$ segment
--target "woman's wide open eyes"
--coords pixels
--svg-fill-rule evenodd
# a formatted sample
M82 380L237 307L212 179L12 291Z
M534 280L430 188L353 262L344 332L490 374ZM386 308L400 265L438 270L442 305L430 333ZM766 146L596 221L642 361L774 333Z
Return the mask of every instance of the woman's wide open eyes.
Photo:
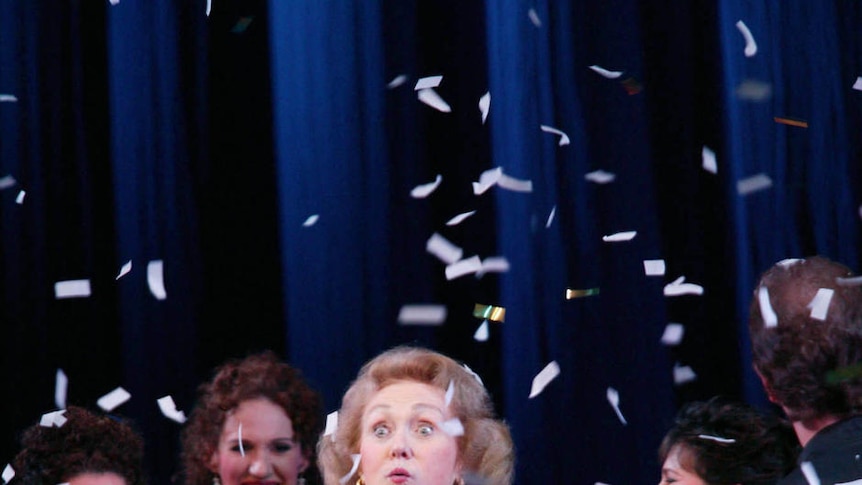
M382 424L377 424L372 428L372 432L374 436L380 438L388 436L389 432L389 428Z
M417 427L417 431L419 435L424 436L430 436L434 431L434 426L429 423L420 423Z

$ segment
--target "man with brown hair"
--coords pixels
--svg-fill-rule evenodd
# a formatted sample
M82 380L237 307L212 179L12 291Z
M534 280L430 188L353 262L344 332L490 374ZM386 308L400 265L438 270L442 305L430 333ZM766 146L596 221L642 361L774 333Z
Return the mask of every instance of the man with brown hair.
M771 401L782 408L790 420L803 449L799 459L800 466L781 481L779 485L818 483L829 485L862 479L862 285L846 267L822 257L813 257L803 260L786 260L778 263L761 276L750 307L749 329L752 343L753 364Z

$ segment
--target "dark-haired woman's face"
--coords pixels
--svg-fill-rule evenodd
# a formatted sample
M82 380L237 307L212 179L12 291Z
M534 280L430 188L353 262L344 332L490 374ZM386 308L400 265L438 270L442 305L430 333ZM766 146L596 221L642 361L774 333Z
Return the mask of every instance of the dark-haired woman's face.
M71 478L68 483L70 485L127 485L125 480L117 474L112 472L100 473L88 473L79 474Z
M659 485L707 485L706 482L695 473L684 468L681 464L681 460L682 448L678 445L671 448L662 466L661 475L661 480Z
M233 485L259 483L270 485L293 485L297 483L298 475L307 468L309 462L303 453L290 419L281 407L264 398L242 401L237 408L229 414L223 426L217 449L212 459L212 470L219 475L222 485Z

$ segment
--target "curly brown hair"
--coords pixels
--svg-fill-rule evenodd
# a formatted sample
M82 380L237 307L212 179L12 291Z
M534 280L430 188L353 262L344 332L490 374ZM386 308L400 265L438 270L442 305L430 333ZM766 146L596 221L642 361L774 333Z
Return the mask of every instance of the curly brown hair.
M360 425L365 406L377 391L396 381L411 381L427 384L446 391L451 381L455 389L450 406L463 425L465 432L458 439L458 456L466 472L481 477L482 483L489 485L508 485L513 481L514 451L509 429L504 422L495 419L490 397L483 385L468 371L451 358L428 349L403 346L386 351L365 364L343 398L335 434L321 437L319 444L320 466L326 485L335 485L351 468L351 454L358 453L360 437ZM348 483L355 484L355 475Z
M794 469L800 447L794 431L788 423L773 416L762 414L746 404L719 398L714 398L706 402L692 402L683 407L677 415L673 426L664 438L659 449L659 459L662 464L674 448L680 447L680 465L688 471L696 474L709 485L765 485L774 483Z
M321 420L322 407L320 395L305 382L299 370L283 362L270 350L243 358L228 361L216 369L212 380L201 385L198 390L198 401L182 434L182 459L184 471L184 484L189 485L211 485L213 474L209 467L210 461L217 448L218 442L227 414L244 401L257 398L264 398L282 407L292 423L303 453L311 464L306 472L314 472L316 453L315 444L322 427ZM306 476L313 484L317 477Z
M842 284L841 278L848 278L854 275L847 267L818 256L799 261L778 263L764 273L756 290L749 312L749 326L754 366L764 380L765 387L773 400L784 408L791 420L800 421L830 416L840 418L862 412L862 327L862 286ZM834 290L825 320L812 318L809 305L820 288ZM759 288L765 288L778 321L776 326L765 326L758 296ZM843 373L848 375L840 379L830 378Z
M129 425L114 418L93 413L83 408L70 405L63 415L67 421L60 427L47 427L36 424L24 431L21 441L22 449L13 461L13 468L17 472L12 484L29 485L54 484L68 482L75 476L85 473L115 473L125 480L126 485L141 485L145 483L143 468L143 440Z

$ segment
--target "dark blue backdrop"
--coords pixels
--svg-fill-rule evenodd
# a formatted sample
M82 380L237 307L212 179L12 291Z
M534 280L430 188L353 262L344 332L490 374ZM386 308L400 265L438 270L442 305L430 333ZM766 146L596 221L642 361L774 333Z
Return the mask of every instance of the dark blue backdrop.
M205 1L123 0L119 2L13 0L0 3L0 92L18 100L0 102L0 177L11 176L17 183L0 191L0 319L2 323L0 461L12 461L20 431L53 407L54 373L62 367L70 379L69 402L89 406L110 389L123 385L134 397L116 412L132 419L147 438L148 467L154 483L166 483L176 471L179 425L161 417L154 400L169 393L185 411L194 405L194 388L223 359L270 347L303 370L332 411L361 363L385 348L404 343L424 344L463 360L482 376L517 445L517 483L653 483L658 477L655 449L679 403L723 393L766 406L748 359L745 312L757 275L781 258L821 253L859 270L862 93L852 87L862 72L861 7L854 1L805 2L677 1L661 6L645 1L301 2L214 0L208 17ZM445 280L443 264L424 249L435 231L464 249L465 256L507 257L510 271ZM399 326L395 319L402 304L442 303L449 315L440 327ZM514 178L532 181L532 193L496 188L475 196L470 183L495 166ZM491 324L488 342L474 341L476 303L504 306L507 320ZM414 82L431 74L444 76L436 91L452 108L441 113L417 100ZM90 278L92 297L56 301L55 281ZM167 300L156 300L147 289L146 266L151 260L164 260ZM562 372L539 396L528 400L532 377L553 360ZM704 295L664 297L663 287L680 276L704 287ZM737 182L759 173L770 177L771 188L740 195ZM683 343L671 348L658 342L668 322L685 324ZM444 182L426 199L410 198L410 190L440 174ZM644 275L645 259L665 259L665 277ZM691 366L698 379L675 385L674 366ZM606 400L607 387L618 389L624 426ZM757 54L746 58L741 19L757 42ZM702 169L702 147L716 152L717 174ZM612 183L599 185L584 178L597 169L617 175ZM599 288L599 295L566 300L565 289ZM602 235L637 230L629 242L602 242ZM561 129L572 141L563 147L541 124ZM444 225L452 216L474 209L477 213L457 226ZM489 119L483 124L478 100L490 91ZM610 80L589 69L594 64L623 74ZM119 268L131 259L133 271L116 281ZM398 87L386 86L400 74L408 80ZM808 127L787 125L781 119L802 120Z

